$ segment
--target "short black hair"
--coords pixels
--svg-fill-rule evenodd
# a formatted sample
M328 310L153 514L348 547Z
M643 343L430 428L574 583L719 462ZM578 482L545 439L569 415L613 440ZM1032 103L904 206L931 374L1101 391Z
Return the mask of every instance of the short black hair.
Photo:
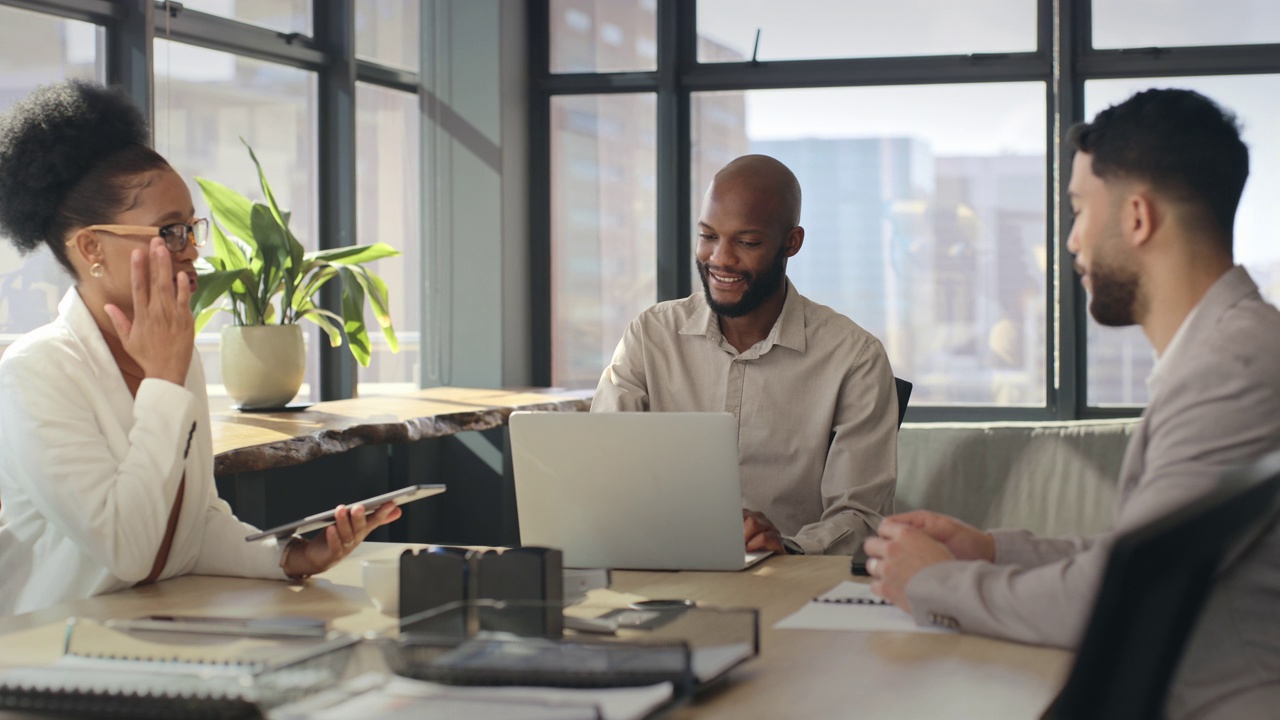
M132 204L137 175L151 170L168 167L168 163L148 146L150 133L140 110L122 93L91 82L76 80L40 87L0 117L0 229L23 254L47 244L59 262L74 275L65 244L67 234L79 227L109 222Z
M1153 89L1138 93L1122 103L1103 110L1089 123L1077 124L1069 130L1069 139L1076 150L1092 155L1092 170L1099 178L1122 177L1148 182L1157 190L1177 200L1198 205L1204 210L1225 251L1230 254L1235 213L1249 172L1248 150L1240 137L1240 128L1235 116L1200 93L1183 89Z

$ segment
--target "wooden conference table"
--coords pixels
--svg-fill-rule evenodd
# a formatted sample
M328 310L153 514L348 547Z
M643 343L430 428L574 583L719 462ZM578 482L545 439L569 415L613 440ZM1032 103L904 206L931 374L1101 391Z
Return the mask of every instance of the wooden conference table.
M713 605L761 609L761 656L734 670L726 681L673 714L673 719L824 718L1038 718L1063 682L1073 657L1068 652L961 635L772 630L773 624L849 576L847 557L773 557L747 571L735 573L677 572L616 572L611 589L593 591L586 602L599 607L618 607L637 599L686 597ZM68 615L101 619L159 613L213 613L255 616L302 614L328 619L335 629L351 632L385 631L396 621L376 611L361 586L359 561L371 557L396 557L405 545L367 543L335 568L300 585L258 580L189 576L0 620L0 668L51 663L60 653Z

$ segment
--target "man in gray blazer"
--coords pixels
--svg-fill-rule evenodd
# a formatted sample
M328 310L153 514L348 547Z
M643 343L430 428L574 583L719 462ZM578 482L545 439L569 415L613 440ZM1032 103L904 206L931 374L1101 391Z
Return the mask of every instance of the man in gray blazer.
M1077 125L1069 135L1076 148L1069 188L1075 219L1067 245L1091 297L1090 312L1104 326L1141 325L1159 359L1148 381L1151 399L1127 449L1121 470L1114 532L1092 537L1041 538L1023 530L983 532L947 516L920 510L890 517L865 544L875 590L909 612L919 621L1017 641L1074 648L1079 642L1100 583L1113 537L1188 503L1212 489L1226 471L1280 447L1280 312L1262 299L1248 272L1233 263L1233 218L1248 172L1248 155L1233 117L1203 96L1186 90L1149 90L1100 113L1092 123ZM1274 526L1225 572L1188 648L1167 705L1169 717L1264 717L1280 708L1280 529Z

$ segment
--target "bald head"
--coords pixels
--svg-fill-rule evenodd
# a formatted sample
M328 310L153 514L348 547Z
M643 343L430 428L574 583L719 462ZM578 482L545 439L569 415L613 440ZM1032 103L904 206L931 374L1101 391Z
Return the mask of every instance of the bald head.
M742 156L730 162L715 175L704 199L704 207L715 197L722 201L731 197L766 210L771 224L784 231L799 225L801 205L801 188L795 176L783 163L769 156L755 154Z

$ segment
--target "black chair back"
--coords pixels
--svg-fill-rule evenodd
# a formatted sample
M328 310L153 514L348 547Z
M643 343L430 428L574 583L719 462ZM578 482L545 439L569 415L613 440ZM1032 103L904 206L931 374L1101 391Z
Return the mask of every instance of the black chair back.
M904 419L913 387L913 383L896 377L894 379L897 392L898 402L898 423L899 429Z
M1120 720L1161 717L1173 676L1202 610L1227 559L1232 558L1276 517L1280 496L1280 452L1270 454L1253 465L1227 474L1218 488L1205 497L1115 539L1100 590L1073 667L1062 692L1042 717L1046 720Z

